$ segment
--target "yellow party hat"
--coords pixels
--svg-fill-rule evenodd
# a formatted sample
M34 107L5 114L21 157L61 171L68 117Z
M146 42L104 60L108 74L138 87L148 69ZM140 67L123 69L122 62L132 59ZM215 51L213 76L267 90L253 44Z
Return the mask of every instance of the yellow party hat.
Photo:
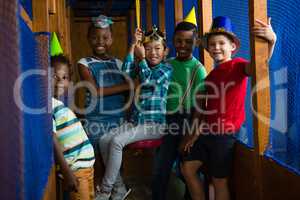
M188 14L184 19L183 21L191 23L195 25L196 26L197 26L197 22L196 17L195 7L193 5L193 7Z
M63 54L63 50L61 46L56 33L54 32L53 32L51 37L50 44L50 54L51 56L55 56L61 54Z

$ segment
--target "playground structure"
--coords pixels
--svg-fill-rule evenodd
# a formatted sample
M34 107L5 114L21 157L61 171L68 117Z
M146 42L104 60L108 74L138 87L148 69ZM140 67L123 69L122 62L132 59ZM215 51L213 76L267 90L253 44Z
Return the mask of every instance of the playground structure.
M148 30L155 24L167 33L167 44L171 49L170 53L173 57L172 36L175 24L183 19L190 9L195 5L200 36L209 30L213 16L226 15L230 17L235 25L237 35L241 38L242 46L238 55L255 61L254 68L256 76L249 83L249 94L247 105L247 120L242 130L235 152L234 172L232 180L233 196L235 200L265 200L284 199L293 200L300 199L300 130L300 58L296 49L300 44L300 39L296 36L300 31L299 25L300 17L298 13L300 6L300 0L291 0L283 2L279 0L225 0L141 0L140 20L142 29ZM58 36L62 48L73 64L80 58L90 53L86 39L86 31L90 17L102 13L113 17L115 23L113 27L114 43L112 53L122 59L125 55L130 41L136 26L135 1L109 0L20 0L0 0L0 17L2 27L0 33L0 57L2 63L0 77L1 83L1 122L0 159L3 163L0 183L1 199L52 200L56 199L55 178L51 133L51 114L48 110L49 86L49 78L47 74L49 63L49 49L50 33L55 32ZM248 33L256 18L266 21L267 16L271 16L274 29L279 37L273 57L268 67L266 60L268 44ZM194 53L201 61L209 72L214 64L204 48L197 48ZM251 101L250 94L251 86L255 89ZM26 109L33 108L34 114L29 114ZM79 92L77 101L81 104L82 100ZM264 88L254 87L263 83ZM257 113L252 112L250 104ZM74 81L79 80L74 75Z

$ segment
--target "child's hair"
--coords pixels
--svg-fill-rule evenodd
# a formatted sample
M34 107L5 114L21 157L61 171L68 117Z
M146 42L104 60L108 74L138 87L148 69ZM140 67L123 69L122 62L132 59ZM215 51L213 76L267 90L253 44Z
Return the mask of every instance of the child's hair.
M183 22L178 23L176 27L175 26L174 35L175 37L176 32L181 31L193 31L194 34L193 34L195 38L197 35L197 29L196 25L192 24L193 23L183 21Z
M69 74L70 77L72 75L72 71L70 62L68 58L62 54L58 54L60 55L52 56L51 55L50 61L51 65L50 63L51 68L53 68L56 66L54 65L60 63L62 64L66 64L64 65L68 66Z
M93 22L92 24L91 22L88 28L87 37L89 37L92 31L96 29L102 29L99 27L94 26ZM112 31L112 27L110 24L109 29L111 33Z
M151 30L145 33L144 36L143 42L144 44L149 42L152 41L161 41L165 49L167 46L166 41L165 34L159 30L159 29L154 26Z

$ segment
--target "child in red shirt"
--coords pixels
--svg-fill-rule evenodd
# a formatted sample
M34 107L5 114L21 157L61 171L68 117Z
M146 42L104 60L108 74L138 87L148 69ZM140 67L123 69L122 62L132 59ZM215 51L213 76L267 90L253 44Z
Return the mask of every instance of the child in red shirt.
M235 141L233 135L238 132L245 119L245 111L244 107L247 83L247 76L251 76L251 66L249 62L242 58L232 58L232 55L236 53L239 48L240 44L239 40L232 31L230 18L222 16L214 18L211 30L203 36L203 40L204 46L214 61L216 65L207 77L205 81L206 93L205 109L203 113L198 113L198 119L201 120L200 127L195 134L186 137L183 141L180 148L183 153L185 153L181 167L181 171L184 176L193 200L200 200L204 199L203 187L197 175L198 169L205 163L215 189L215 200L230 200L227 178L230 173L233 154L233 148ZM256 24L253 28L254 35L265 39L269 44L269 58L271 57L275 44L276 36L271 26L270 21L266 24L259 20L256 20Z

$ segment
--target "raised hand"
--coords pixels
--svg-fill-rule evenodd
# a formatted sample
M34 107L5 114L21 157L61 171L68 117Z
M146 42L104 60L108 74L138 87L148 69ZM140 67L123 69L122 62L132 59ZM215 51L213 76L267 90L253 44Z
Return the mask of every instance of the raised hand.
M142 42L143 33L141 29L137 28L134 35L132 43L134 45L136 45Z
M263 21L256 19L255 22L256 22L254 27L252 29L253 34L258 37L260 37L268 41L269 43L274 44L275 44L277 38L275 33L271 25L271 18L268 18L268 22L266 23L263 22Z

